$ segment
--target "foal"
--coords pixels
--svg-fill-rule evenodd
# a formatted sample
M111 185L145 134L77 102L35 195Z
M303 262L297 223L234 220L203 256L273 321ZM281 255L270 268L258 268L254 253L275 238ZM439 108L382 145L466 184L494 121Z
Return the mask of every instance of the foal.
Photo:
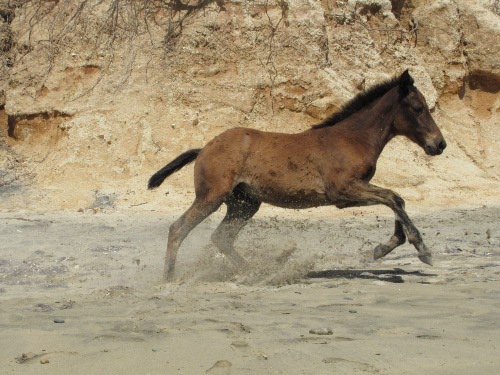
M359 94L346 104L341 111L308 130L295 134L273 133L244 128L234 128L226 131L214 138L203 149L193 149L183 153L152 176L147 187L154 190L171 174L195 160L194 179L196 197L190 208L170 226L164 272L164 281L173 277L178 248L189 232L224 203L228 206L226 215L212 236L213 243L234 265L241 267L246 262L234 249L233 243L240 230L258 210L262 202L285 208L306 208L331 205L341 208L381 204L388 206L393 210L396 218L394 233L387 243L378 245L374 250L374 260L383 257L407 240L417 248L419 260L432 266L432 255L424 243L419 232L407 215L403 199L393 191L376 186L369 183L375 172L377 160L385 146L394 136L403 135L422 147L428 155L440 155L446 147L446 143L431 115L424 97L416 87L407 70L400 76L379 84Z

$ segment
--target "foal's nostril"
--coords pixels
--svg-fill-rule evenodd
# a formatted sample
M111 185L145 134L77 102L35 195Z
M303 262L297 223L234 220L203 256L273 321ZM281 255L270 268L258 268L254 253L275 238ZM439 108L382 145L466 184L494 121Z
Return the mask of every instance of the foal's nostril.
M442 140L439 144L438 146L441 151L443 151L447 146L447 145L446 141Z

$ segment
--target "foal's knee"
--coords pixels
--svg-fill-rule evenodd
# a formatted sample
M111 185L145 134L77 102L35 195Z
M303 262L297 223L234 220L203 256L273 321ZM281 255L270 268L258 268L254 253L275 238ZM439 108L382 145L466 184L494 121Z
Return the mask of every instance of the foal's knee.
M171 225L169 229L168 238L169 246L172 246L176 248L179 247L183 239L182 234L182 221L178 220L171 224Z
M393 193L393 197L392 199L397 206L403 209L405 208L405 202L403 198L396 193Z
M177 221L173 223L172 223L169 228L169 232L168 235L169 239L172 239L178 236L178 234L180 227L179 223Z

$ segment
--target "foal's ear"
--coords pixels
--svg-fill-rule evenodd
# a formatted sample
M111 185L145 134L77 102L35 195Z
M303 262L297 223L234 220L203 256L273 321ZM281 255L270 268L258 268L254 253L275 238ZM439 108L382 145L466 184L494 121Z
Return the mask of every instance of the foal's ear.
M410 75L408 69L404 71L400 78L399 87L399 89L400 95L404 97L409 94L409 86L413 86L414 82L413 78Z

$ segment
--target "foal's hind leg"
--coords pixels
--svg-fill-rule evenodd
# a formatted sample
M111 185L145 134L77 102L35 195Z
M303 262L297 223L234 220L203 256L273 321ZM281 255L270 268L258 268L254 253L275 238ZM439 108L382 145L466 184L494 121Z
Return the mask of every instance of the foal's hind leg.
M215 211L222 203L222 199L209 200L196 198L194 202L188 210L177 220L170 226L168 240L163 277L164 281L170 280L173 276L175 268L176 259L178 250L182 242L192 229L193 229L209 215Z
M227 208L227 212L225 217L212 235L212 241L216 246L236 267L240 268L245 264L245 260L234 250L234 242L241 229L246 225L248 221L259 209L261 202L257 201L241 191L235 190L226 202Z

